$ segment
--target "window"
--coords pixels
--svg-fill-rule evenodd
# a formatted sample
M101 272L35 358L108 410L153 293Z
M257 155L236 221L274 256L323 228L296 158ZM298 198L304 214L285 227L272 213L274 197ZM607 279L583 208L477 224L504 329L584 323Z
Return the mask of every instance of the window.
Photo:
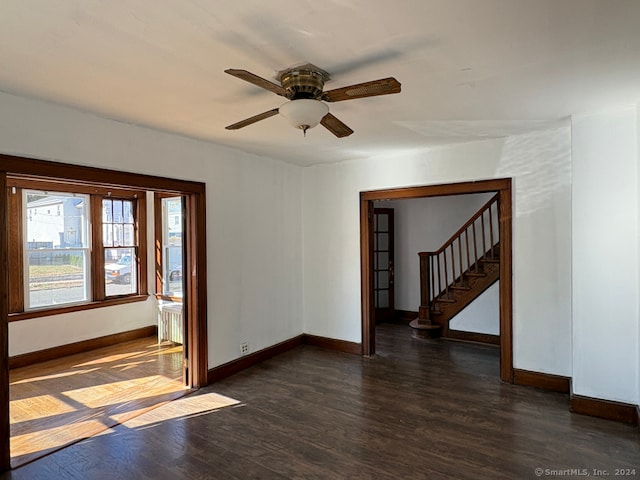
M87 236L89 220L87 209L90 196L61 193L49 193L25 190L23 196L25 232L24 252L25 286L24 305L26 310L83 302L90 300L91 290L91 279L89 274L90 258L89 242ZM51 215L51 207L55 207L56 215Z
M8 293L10 320L17 320L50 314L59 311L71 311L100 305L142 300L147 293L145 244L146 240L146 192L131 191L29 178L10 178L7 196L9 211L9 269L13 285Z
M105 294L108 298L110 296L137 293L137 280L136 269L138 254L134 217L134 200L102 199L102 237L105 277Z
M182 197L177 196L171 197L164 197L156 196L156 207L161 213L161 221L156 223L156 238L161 239L159 256L157 291L160 296L167 300L180 301L183 294L183 204Z

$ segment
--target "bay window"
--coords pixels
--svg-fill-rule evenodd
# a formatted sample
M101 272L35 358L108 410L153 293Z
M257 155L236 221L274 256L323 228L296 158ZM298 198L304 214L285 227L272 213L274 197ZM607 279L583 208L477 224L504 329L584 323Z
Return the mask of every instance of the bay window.
M10 214L8 236L9 259L8 266L12 281L9 293L9 321L111 304L142 300L147 296L146 267L146 193L142 192L27 178L9 178L8 182L7 201Z

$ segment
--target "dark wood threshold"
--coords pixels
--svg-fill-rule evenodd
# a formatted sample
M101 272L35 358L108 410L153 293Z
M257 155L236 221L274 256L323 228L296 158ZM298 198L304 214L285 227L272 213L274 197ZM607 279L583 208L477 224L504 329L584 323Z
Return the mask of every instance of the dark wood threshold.
M18 368L60 358L61 357L76 354L125 342L153 336L157 336L157 325L153 325L133 330L82 341L18 355L8 358L9 369Z
M488 334L469 332L454 330L449 329L446 334L443 338L448 339L459 340L476 343L480 343L499 346L500 344L500 336Z
M518 369L514 369L514 379L513 383L519 385L533 387L556 392L570 394L571 379L568 377L531 371Z
M636 426L640 425L639 419L638 406L631 404L595 398L572 394L570 397L570 411L574 413L592 416L605 419L612 420Z

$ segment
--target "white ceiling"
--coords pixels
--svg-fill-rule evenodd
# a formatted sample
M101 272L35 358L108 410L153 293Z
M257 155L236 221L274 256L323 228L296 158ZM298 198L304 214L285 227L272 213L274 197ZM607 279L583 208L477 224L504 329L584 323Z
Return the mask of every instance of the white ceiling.
M507 135L548 127L564 120L571 114L597 111L640 101L640 0L269 0L237 0L233 2L206 0L3 0L0 17L0 91L53 101L117 120L197 138L302 165L344 160L433 145ZM223 73L226 68L244 69L275 82L276 71L311 62L333 75L324 90L392 76L401 81L403 93L328 104L333 114L356 131L350 137L339 139L320 126L309 131L306 138L278 115L236 131L225 130L224 126L282 105L284 98Z

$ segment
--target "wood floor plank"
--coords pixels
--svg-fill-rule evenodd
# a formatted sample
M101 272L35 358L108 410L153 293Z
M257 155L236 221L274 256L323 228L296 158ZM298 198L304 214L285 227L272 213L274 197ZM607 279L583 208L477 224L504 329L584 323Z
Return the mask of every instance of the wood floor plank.
M303 345L118 426L105 433L69 447L1 476L0 480L65 479L247 479L490 479L539 478L534 469L602 469L614 476L616 467L634 469L640 477L640 435L635 427L568 412L568 395L499 382L499 352L497 347L412 338L410 326L383 324L376 329L377 355L371 359Z

